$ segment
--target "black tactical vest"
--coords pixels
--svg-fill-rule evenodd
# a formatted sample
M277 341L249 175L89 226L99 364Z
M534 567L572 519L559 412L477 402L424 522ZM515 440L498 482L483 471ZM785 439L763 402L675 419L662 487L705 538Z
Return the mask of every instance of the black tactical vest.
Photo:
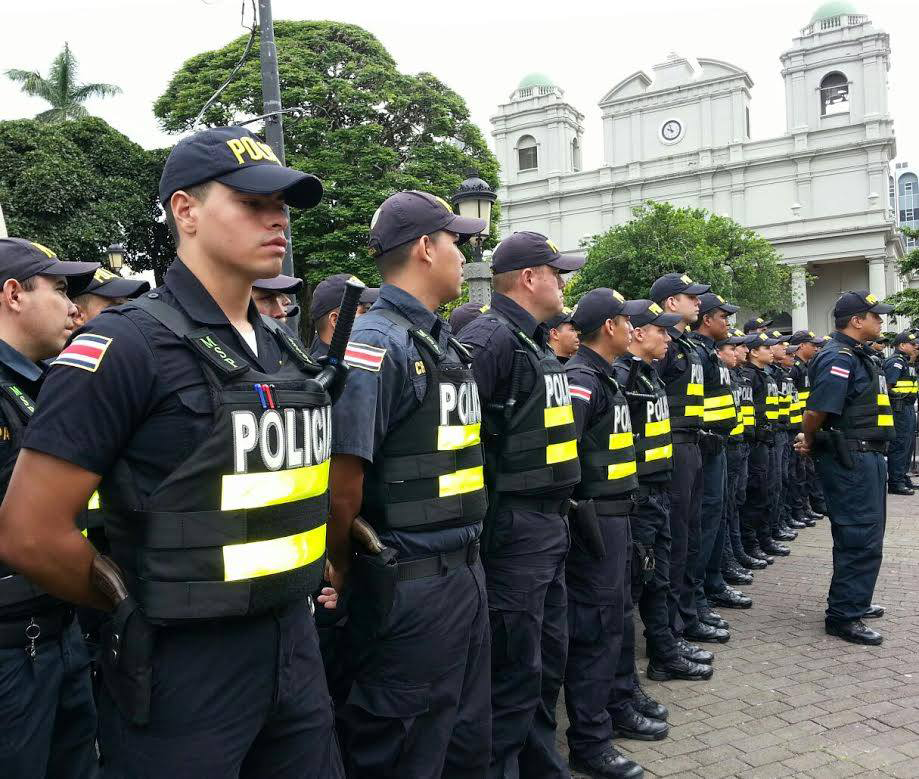
M778 389L770 372L751 363L747 367L747 372L751 385L751 394L754 413L754 438L759 441L770 441L778 418Z
M675 350L674 363L683 367L682 372L667 381L666 386L667 401L670 412L672 428L676 430L698 430L702 425L704 410L704 373L702 364L695 350L685 336L673 340Z
M861 361L870 375L870 380L866 388L851 402L847 403L842 414L838 418L838 426L848 439L871 441L893 441L896 437L891 406L885 377L878 367L874 359L858 350L847 350Z
M508 424L503 428L491 414L486 415L486 423L498 456L495 465L494 485L497 492L527 496L554 495L565 492L580 481L580 467L577 449L577 437L566 372L553 352L544 349L495 311L482 314L510 327L518 341L531 373L535 373L535 382L528 397L518 401L516 408Z
M598 380L598 391L604 393L608 408L604 415L590 422L590 426L585 429L579 444L581 480L575 489L575 496L580 499L607 498L630 493L638 487L635 449L633 443L633 433L628 405L617 383L609 376L598 370L583 363L578 363L576 367L590 371L596 375Z
M901 353L896 353L886 361L885 366L896 360L902 361L905 365L900 374L895 384L889 388L889 393L896 398L905 400L909 402L915 401L919 393L919 382L914 364L910 362L906 355Z
M391 310L381 308L380 313L408 331L420 354L422 364L414 369L423 371L426 377L426 391L420 406L388 433L377 458L365 473L362 516L376 527L416 531L473 524L482 520L487 510L483 456L480 438L482 415L478 392L470 367L471 358L463 346L451 337L446 353L430 334Z
M323 573L329 500L328 477L331 440L331 405L328 393L313 379L320 370L297 340L270 318L262 318L282 348L283 359L271 374L254 367L209 331L157 297L144 296L124 307L143 309L185 342L197 358L210 391L213 410L213 430L148 497L137 492L130 464L121 460L103 480L101 488L106 533L114 559L126 574L128 588L150 619L160 623L252 615L307 598L317 590Z
M628 387L628 391L643 395L655 396L655 401L629 397L629 407L635 439L635 452L639 481L645 480L657 482L664 480L672 470L673 451L669 410L666 391L654 372L643 364L635 375L634 386ZM620 358L614 365L614 377L623 383L627 381L630 358Z
M707 378L704 387L703 420L702 426L705 430L727 435L738 424L728 369L721 360L716 351L696 334L689 335L700 351L704 352L711 365L710 376L716 377L712 379Z
M729 440L733 441L752 440L755 423L755 414L752 397L752 389L751 382L744 372L737 369L730 371L732 391L737 418L737 425L731 430Z

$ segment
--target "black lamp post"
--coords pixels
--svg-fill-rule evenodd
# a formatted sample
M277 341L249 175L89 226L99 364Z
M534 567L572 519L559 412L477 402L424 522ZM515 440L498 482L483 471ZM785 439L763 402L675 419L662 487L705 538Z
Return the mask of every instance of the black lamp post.
M491 205L497 200L497 195L484 180L479 177L476 169L468 169L464 172L467 177L461 184L451 199L455 210L463 217L476 218L485 220L485 226L482 232L472 238L476 262L482 262L482 246L490 231Z
M113 243L106 249L106 254L108 269L119 275L124 263L125 248L123 244L117 243Z

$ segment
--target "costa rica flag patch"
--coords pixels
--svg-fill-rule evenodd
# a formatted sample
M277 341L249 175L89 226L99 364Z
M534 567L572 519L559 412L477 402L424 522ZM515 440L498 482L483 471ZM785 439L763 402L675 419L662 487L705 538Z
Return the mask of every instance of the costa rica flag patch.
M82 369L91 372L96 372L107 350L113 339L108 337L91 334L81 334L74 338L52 363L52 365L66 365Z
M375 372L379 372L387 350L384 348L374 347L369 345L356 342L348 342L345 353L345 361L349 366Z

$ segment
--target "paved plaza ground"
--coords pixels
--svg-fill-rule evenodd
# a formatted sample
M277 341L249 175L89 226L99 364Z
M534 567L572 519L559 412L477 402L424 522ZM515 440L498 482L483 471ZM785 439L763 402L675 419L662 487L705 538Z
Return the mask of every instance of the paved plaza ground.
M644 689L670 708L671 735L661 742L617 741L617 748L645 766L647 777L763 777L919 777L919 493L914 497L889 496L884 560L873 602L886 606L886 617L868 623L883 633L885 641L880 647L862 647L826 636L822 627L826 593L831 573L831 539L827 519L802 532L791 545L793 553L756 575L753 586L741 588L755 600L752 610L719 610L731 625L732 638L727 645L705 645L716 652L715 673L710 682L652 682L644 676L646 661L641 647L639 668ZM559 744L566 751L564 705L559 705Z

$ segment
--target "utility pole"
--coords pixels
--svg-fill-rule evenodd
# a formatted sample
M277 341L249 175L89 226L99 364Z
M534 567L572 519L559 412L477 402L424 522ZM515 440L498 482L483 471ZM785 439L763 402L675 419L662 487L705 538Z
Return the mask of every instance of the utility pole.
M261 79L263 102L263 113L269 114L265 120L265 131L266 141L282 164L285 164L283 121L280 112L282 108L280 90L277 56L274 34L271 0L259 0L260 50ZM287 245L281 273L294 276L290 227L286 229Z

